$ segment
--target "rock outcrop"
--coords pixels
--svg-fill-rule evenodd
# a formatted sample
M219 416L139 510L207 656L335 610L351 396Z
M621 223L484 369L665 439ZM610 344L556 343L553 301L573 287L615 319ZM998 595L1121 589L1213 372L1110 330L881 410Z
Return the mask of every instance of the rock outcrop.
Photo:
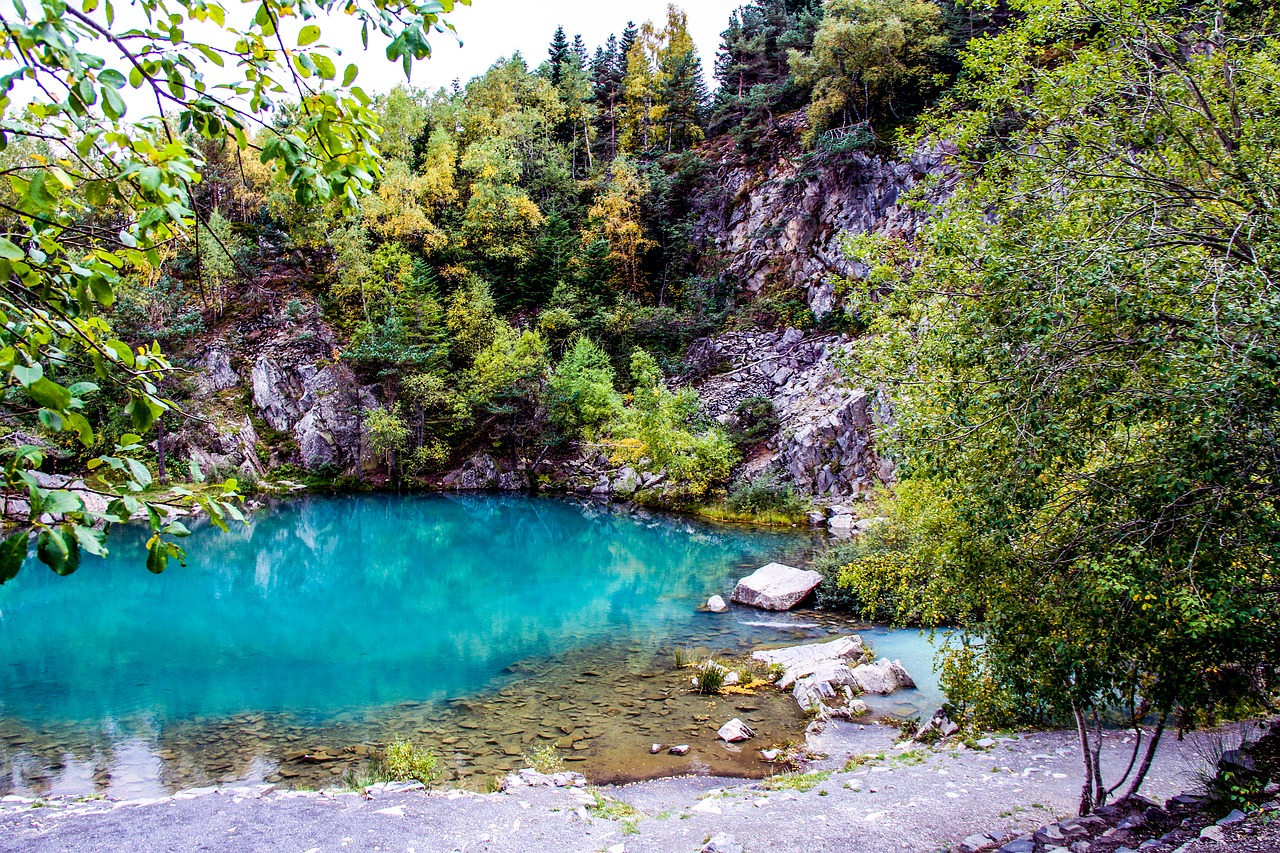
M258 355L252 366L251 381L253 403L267 424L278 432L291 434L297 446L298 461L307 469L348 470L368 456L369 448L363 438L363 413L381 406L371 386L360 386L350 368L340 362L299 358L285 346L271 346Z
M852 385L839 364L852 348L852 341L844 335L808 335L793 328L780 333L767 331L733 332L695 342L689 351L690 383L698 392L705 412L722 423L736 424L738 407L749 398L768 398L779 423L777 433L765 443L764 453L749 460L747 474L772 469L801 493L837 500L867 495L879 485L893 480L893 463L875 452L874 433L879 426L892 422L892 412L883 394Z
M934 179L928 197L939 201L949 195L952 181L944 164L945 150L937 148L921 149L903 163L855 151L838 154L802 154L798 149L763 165L747 160L728 138L706 151L713 164L694 206L698 216L694 234L703 247L704 263L722 275L738 281L749 294L779 288L804 290L809 308L820 318L838 305L832 276L854 276L866 271L846 257L841 241L844 233L875 233L890 236L912 237L927 214L901 203L904 194L925 180ZM804 119L801 113L779 119L798 137Z

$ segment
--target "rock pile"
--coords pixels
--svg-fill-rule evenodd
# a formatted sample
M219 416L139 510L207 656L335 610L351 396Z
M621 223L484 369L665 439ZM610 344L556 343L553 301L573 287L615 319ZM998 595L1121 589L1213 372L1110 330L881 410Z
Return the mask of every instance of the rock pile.
M775 684L782 689L791 688L794 697L803 710L816 713L819 719L828 719L834 716L852 718L867 713L867 705L855 696L862 693L888 694L897 690L916 687L914 681L898 661L891 661L885 658L870 663L870 652L858 635L850 635L833 641L755 652L752 658L772 666L777 665L785 669Z

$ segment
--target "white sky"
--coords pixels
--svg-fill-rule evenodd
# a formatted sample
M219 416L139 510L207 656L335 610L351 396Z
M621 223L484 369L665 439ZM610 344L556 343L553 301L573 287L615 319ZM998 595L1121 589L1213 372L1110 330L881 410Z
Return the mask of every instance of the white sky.
M629 19L639 25L648 19L661 26L666 20L667 0L633 0L623 3L594 0L562 0L552 3L540 3L529 0L473 0L473 6L457 6L450 18L464 43L461 48L450 35L432 34L432 57L414 66L411 84L433 89L459 79L463 83L486 70L495 60L520 50L532 69L545 59L548 46L557 25L563 25L571 42L574 34L581 33L591 53L613 33L620 34ZM380 43L376 48L371 37L370 54L362 55L357 31L340 40L336 25L344 22L341 14L329 22L320 22L327 43L343 49L343 60L356 63L361 71L358 83L370 93L386 91L405 79L400 65L387 62ZM686 0L677 4L687 13L690 32L697 46L709 87L714 85L712 70L722 31L727 27L730 14L747 0Z

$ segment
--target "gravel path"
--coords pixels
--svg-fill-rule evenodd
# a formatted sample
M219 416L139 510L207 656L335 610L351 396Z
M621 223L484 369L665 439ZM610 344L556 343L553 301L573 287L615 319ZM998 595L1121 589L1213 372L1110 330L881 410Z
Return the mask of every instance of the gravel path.
M839 723L810 739L810 749L830 755L810 768L831 774L808 790L767 790L767 783L685 776L596 791L524 787L502 794L386 792L369 798L349 793L264 792L244 787L135 803L72 803L36 808L8 803L0 815L0 851L110 851L271 851L275 853L329 853L333 851L522 851L585 852L698 851L711 835L727 831L750 853L793 851L880 853L943 850L971 833L999 830L1028 831L1074 812L1079 792L1079 750L1066 732L1033 733L998 742L990 750L937 750L905 752L892 748L893 729ZM1142 793L1158 801L1194 785L1192 773L1209 753L1211 734L1165 740ZM1108 733L1102 755L1111 778L1129 759L1124 733ZM843 772L848 756L885 752L886 757ZM600 796L608 809L590 810Z

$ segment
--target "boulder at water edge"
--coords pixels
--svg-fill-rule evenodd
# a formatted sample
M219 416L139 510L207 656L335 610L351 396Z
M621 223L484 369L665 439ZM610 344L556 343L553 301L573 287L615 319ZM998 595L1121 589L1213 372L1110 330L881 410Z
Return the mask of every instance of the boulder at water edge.
M822 580L821 574L815 571L807 571L777 563L770 563L739 581L731 596L731 601L770 610L788 610L805 598Z
M915 688L915 682L903 667L900 661L882 658L874 663L862 664L852 669L851 674L853 682L863 693L880 694L889 694L899 689Z
M713 612L718 613L726 612L728 610L728 606L720 595L713 595L708 599L707 606L708 609Z

